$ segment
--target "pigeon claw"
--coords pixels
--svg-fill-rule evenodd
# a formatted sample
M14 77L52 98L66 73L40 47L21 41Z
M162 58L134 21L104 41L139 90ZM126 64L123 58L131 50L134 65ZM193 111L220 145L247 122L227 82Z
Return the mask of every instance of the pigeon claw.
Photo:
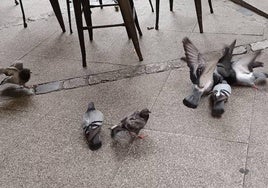
M252 87L256 90L259 90L259 88L254 84Z
M137 135L138 138L143 139L149 135Z

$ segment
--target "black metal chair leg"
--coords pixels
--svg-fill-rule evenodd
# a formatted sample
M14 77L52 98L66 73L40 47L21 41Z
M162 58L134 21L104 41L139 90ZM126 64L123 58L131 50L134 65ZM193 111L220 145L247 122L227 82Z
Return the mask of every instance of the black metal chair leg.
M131 35L128 27L125 27L127 34L129 39L131 39ZM116 0L115 3L118 3L118 0ZM121 9L120 6L119 8Z
M210 0L208 0L209 5L211 14L213 14L214 13L212 5L212 1Z
M142 36L143 35L141 29L139 25L139 22L137 16L136 11L134 12L135 16L135 24L139 34L139 36Z
M99 0L99 4L102 5L103 3L103 1L101 0ZM103 6L100 6L101 9L103 9Z
M202 18L202 9L201 0L195 0L195 4L197 17L199 27L200 31L200 33L203 33L203 29Z
M132 13L134 16L134 18L135 24L140 36L142 36L143 35L141 29L139 25L139 23L136 11L134 5L133 0L129 0L132 12Z
M173 0L169 0L170 6L170 11L173 11Z
M131 36L132 41L135 48L135 49L140 61L144 60L143 59L140 49L139 43L137 35L133 18L133 15L131 9L130 2L125 0L118 0L118 1L122 15L125 25L128 29L129 32Z
M17 0L15 0L15 5L18 5L19 4Z
M27 28L27 25L24 11L23 5L21 0L18 1L20 1L20 5L22 13L23 18L24 28Z
M158 30L159 16L159 8L160 0L156 0L156 18L155 29Z
M50 0L50 2L55 13L57 19L61 27L63 32L67 31L65 29L65 27L62 15L59 4L58 0Z
M70 4L69 0L66 0L67 8L68 17L69 25L70 33L73 33L72 29L71 20L70 6Z
M152 1L150 0L149 1L151 8L152 12L154 12L154 7L153 9Z
M93 40L93 29L91 28L92 26L92 21L90 7L90 0L81 0L84 12L84 14L86 22L88 29L90 42L91 41Z
M82 58L82 63L83 67L85 67L87 66L86 61L86 56L85 47L84 38L83 29L82 16L81 5L81 1L79 0L74 0L73 3L75 15L77 28L79 40L81 50Z

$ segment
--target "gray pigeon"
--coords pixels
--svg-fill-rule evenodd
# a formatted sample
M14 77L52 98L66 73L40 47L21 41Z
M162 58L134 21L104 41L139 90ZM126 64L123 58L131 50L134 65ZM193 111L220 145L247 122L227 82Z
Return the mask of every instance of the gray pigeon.
M222 83L215 85L212 92L211 96L212 106L212 116L216 117L220 117L224 112L224 105L227 101L231 94L231 86L224 80L223 79Z
M263 67L263 63L261 62L255 61L257 57L261 54L261 51L260 51L255 52L255 53L247 55L232 63L232 68L234 71L235 72L236 84L245 86L249 86L257 89L257 88L256 84L261 83L266 83L266 78L267 80L268 74L266 73L255 73L253 72L253 68L259 67Z
M91 101L88 105L88 109L87 110L83 116L83 124L82 124L86 139L91 150L95 150L99 149L102 145L102 143L100 139L100 135L101 127L103 123L104 119L103 113L100 111L95 109L94 103L92 102Z
M124 120L121 120L120 124L112 127L111 130L111 137L116 140L120 137L136 137L143 138L143 136L139 135L140 130L143 129L147 122L149 118L149 113L152 113L146 108L140 111L137 111L123 119Z
M23 68L23 64L21 63L16 63L7 68L1 68L0 70L0 74L5 74L7 76L0 84L1 85L8 83L10 83L20 85L24 87L28 87L24 84L29 81L31 73L31 71L29 69L25 68Z
M187 37L182 40L185 53L186 59L187 64L190 69L190 78L192 82L194 85L193 93L185 98L183 101L184 105L185 105L190 108L196 108L202 95L209 92L212 88L214 84L214 75L213 74L216 68L218 61L217 59L207 62L203 56L199 51Z

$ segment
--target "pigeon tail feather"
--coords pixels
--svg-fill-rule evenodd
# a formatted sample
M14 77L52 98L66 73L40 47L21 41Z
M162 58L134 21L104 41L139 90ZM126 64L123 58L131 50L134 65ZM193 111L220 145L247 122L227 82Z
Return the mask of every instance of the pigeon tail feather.
M5 74L5 68L0 68L0 75L3 74Z

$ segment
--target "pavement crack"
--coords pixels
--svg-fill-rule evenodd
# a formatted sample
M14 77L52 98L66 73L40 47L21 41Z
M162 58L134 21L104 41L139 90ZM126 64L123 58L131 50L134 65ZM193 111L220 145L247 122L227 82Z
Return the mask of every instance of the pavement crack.
M131 78L139 76L148 74L152 74L169 71L175 69L179 69L183 67L183 64L179 61L169 61L169 62L150 64L144 65L132 66L111 71L94 74L85 75L77 77L70 78L62 80L52 81L53 82L42 83L35 85L34 90L36 95L54 92L64 90L71 89L104 83L108 82L117 81L122 79Z
M250 123L249 134L247 148L246 155L246 159L244 169L247 170L248 170L247 166L248 167L249 149L250 141L252 128L253 118L255 116L254 105L256 101L256 92L254 92L253 99L252 101L255 101L252 103L251 114ZM244 173L243 176L243 187L245 187L245 180L247 173Z

